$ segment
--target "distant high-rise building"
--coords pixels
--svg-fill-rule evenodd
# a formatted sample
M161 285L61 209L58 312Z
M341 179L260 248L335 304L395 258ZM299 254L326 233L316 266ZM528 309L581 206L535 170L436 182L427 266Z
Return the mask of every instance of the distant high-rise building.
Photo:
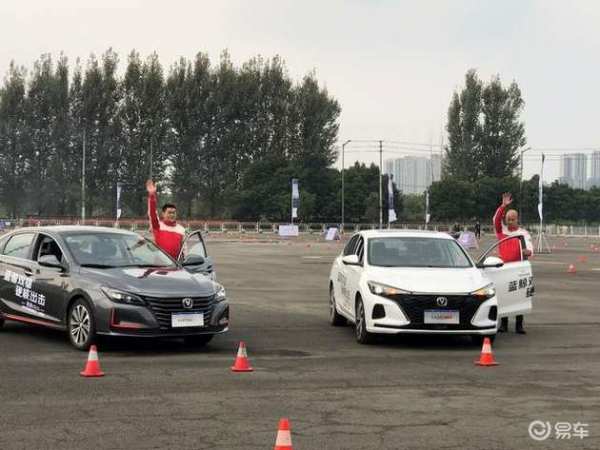
M595 187L600 187L600 151L594 151L591 156L591 175L588 181L588 188Z
M570 187L578 189L586 189L587 185L587 158L585 154L581 153L573 153L571 154L565 154L561 156L561 172L560 181L569 185Z
M423 157L408 156L391 160L386 160L384 164L384 173L392 175L398 189L405 194L422 194L431 185L432 181L439 181L441 176L441 157L438 155L432 155L432 159Z

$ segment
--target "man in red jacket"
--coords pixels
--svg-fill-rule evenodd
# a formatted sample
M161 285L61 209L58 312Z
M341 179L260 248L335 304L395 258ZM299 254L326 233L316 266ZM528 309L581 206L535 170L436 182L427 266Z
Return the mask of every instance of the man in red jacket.
M533 248L530 235L527 231L519 226L518 219L518 213L515 209L506 210L508 206L512 203L512 195L509 193L504 193L502 197L502 203L497 209L493 219L494 227L497 239L501 240L511 236L523 236L527 248L521 249L521 239L511 239L505 242L501 243L498 247L500 258L506 263L521 261L525 257L531 256L533 252ZM516 318L516 332L522 335L526 333L523 327L523 316L519 314ZM508 329L508 317L501 318L500 332L506 332Z
M185 236L185 228L176 223L176 205L167 203L162 208L162 213L160 219L157 213L157 203L156 186L152 180L146 181L146 187L148 194L148 214L155 243L163 250L176 259L179 255L182 243Z

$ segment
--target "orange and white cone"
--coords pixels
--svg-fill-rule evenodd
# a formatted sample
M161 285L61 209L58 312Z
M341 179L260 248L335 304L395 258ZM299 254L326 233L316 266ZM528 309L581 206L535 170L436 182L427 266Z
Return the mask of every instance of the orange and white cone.
M494 358L492 351L491 342L489 337L485 337L484 340L480 357L479 361L475 361L475 364L481 366L493 366L498 365Z
M90 348L86 365L84 369L80 374L81 376L86 377L100 377L104 376L104 372L102 372L100 366L96 346L92 345Z
M275 445L274 450L293 450L291 436L289 421L287 418L282 418L279 422L278 431Z
M567 273L574 274L576 273L576 268L574 264L570 264L568 268Z
M254 370L250 365L248 360L245 343L242 341L239 345L238 353L233 366L230 368L234 372L250 372Z

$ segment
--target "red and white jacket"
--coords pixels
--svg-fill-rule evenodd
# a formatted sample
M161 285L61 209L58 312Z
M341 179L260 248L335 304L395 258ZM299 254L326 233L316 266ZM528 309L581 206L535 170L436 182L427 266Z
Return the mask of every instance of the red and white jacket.
M185 228L174 221L164 221L160 220L157 211L157 198L156 194L148 195L148 214L155 243L162 249L174 258L178 257L185 235Z
M497 239L501 240L511 236L523 236L526 244L526 249L530 250L533 255L533 247L530 235L527 230L520 227L515 230L509 230L503 221L505 214L505 206L500 205L496 211L493 220L494 227ZM512 239L499 245L498 251L501 259L506 263L510 262L521 261L521 247L520 240Z

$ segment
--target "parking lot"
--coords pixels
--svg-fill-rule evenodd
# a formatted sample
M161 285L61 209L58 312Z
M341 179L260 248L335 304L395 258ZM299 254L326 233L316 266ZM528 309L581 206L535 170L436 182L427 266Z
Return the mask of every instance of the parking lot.
M206 349L189 348L179 341L102 340L98 349L105 378L87 379L79 376L87 354L73 350L63 333L8 322L0 333L0 448L86 448L92 443L98 448L272 449L280 416L290 418L294 449L444 449L600 448L600 253L591 249L600 239L550 238L556 248L552 255L536 255L533 260L536 289L533 315L526 317L526 336L516 335L512 320L509 333L498 336L493 347L499 366L486 368L473 365L481 350L467 338L427 337L395 337L382 339L373 347L356 344L352 327L336 328L327 325L327 280L332 260L343 245L308 239L293 241L212 236L206 242L215 260L219 281L225 285L232 307L230 333L216 337ZM588 424L589 437L533 441L527 430L533 420ZM238 374L230 371L240 341L245 341L254 372ZM578 273L567 274L569 264L574 264Z

